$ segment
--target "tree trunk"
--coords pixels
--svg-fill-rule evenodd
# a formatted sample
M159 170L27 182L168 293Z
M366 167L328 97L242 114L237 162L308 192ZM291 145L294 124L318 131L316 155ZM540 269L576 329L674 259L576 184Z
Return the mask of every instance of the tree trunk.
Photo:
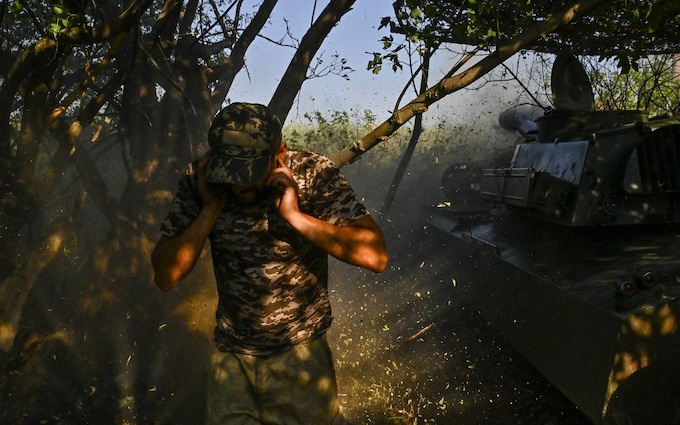
M331 0L327 6L304 36L277 88L269 105L270 109L284 122L303 83L307 78L306 73L313 58L332 29L350 9L357 0Z
M408 146L400 162L383 204L381 212L386 215L388 213L402 178L407 168L416 146L422 132L422 113L416 116L412 135ZM431 51L427 51L423 56L423 60L421 82L419 93L421 94L427 90L428 84L429 68Z

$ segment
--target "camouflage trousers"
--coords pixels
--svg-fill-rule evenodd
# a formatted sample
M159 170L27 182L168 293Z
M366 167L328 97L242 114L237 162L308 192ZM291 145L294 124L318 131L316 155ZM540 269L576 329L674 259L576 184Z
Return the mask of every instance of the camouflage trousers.
M254 356L216 351L212 356L208 378L207 409L207 425L254 425L258 424L295 425L347 425L341 413L337 393L337 386L331 351L324 334L274 355L266 356Z

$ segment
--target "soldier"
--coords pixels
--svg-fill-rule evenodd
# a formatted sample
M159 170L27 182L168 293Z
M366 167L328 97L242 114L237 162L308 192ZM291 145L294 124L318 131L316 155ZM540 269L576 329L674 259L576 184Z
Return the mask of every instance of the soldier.
M191 163L180 182L169 212L161 226L161 236L152 255L156 285L168 292L193 269L206 240L210 241L218 293L214 340L217 349L212 357L208 385L208 424L345 424L339 407L333 359L325 335L332 321L327 284L329 254L345 262L380 273L386 268L388 256L382 231L360 202L343 176L329 159L319 154L290 150L281 139L281 122L264 105L234 102L218 113L211 125L208 139L211 150L207 155Z

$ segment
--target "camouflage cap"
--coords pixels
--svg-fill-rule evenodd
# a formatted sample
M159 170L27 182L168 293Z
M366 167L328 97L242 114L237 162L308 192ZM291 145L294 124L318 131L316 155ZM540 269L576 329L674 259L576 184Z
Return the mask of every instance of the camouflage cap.
M281 122L265 105L246 103L232 103L218 113L211 124L208 139L212 154L207 166L206 180L215 183L229 183L241 185L248 185L256 183L263 178L269 166L272 157L281 143Z

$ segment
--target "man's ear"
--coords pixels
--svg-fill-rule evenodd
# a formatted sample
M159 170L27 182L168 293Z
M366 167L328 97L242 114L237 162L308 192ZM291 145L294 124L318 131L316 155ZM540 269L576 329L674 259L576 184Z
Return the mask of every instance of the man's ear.
M285 159L285 156L288 150L287 143L283 142L279 145L279 146L276 156L283 160Z

